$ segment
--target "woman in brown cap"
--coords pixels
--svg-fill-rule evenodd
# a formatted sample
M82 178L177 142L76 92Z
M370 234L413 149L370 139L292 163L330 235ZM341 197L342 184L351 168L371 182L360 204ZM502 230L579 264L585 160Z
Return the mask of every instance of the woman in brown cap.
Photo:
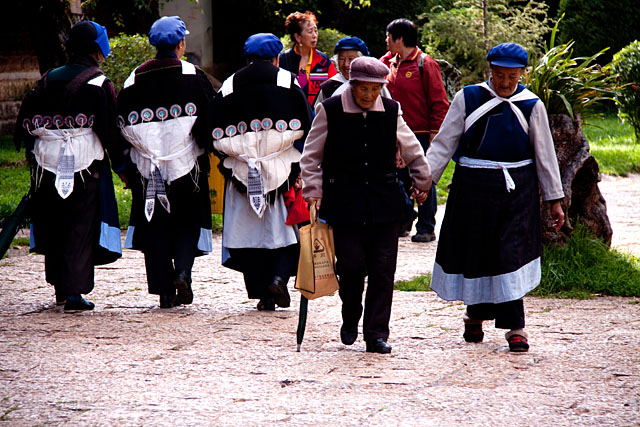
M342 310L343 323L340 333L342 342L347 345L353 344L357 338L357 327L363 312L362 301L365 277L369 277L364 309L363 332L367 352L390 353L392 347L387 344L398 243L397 237L404 217L404 196L397 177L396 158L400 156L409 168L413 182L411 198L422 204L431 188L431 174L420 144L402 118L402 112L397 102L380 96L389 68L374 58L361 56L352 62L350 70L350 87L341 94L325 100L317 107L316 116L308 136L300 163L304 182L303 195L309 203L315 203L320 217L333 227L337 262L336 267L340 285L339 294L343 303Z

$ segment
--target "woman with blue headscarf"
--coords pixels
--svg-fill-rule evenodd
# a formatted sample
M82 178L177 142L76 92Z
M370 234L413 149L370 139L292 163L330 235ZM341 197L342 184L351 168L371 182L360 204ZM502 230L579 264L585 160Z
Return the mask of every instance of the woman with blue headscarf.
M106 28L92 21L80 21L72 27L66 46L69 60L64 66L47 71L22 103L14 138L17 147L25 145L27 158L31 164L33 181L31 250L45 255L45 268L46 280L55 287L56 304L64 304L64 312L78 312L94 309L94 304L85 300L81 295L91 292L94 286L94 266L113 262L122 255L117 207L114 193L109 160L116 171L121 171L124 157L115 135L115 93L111 83L97 66L111 52Z

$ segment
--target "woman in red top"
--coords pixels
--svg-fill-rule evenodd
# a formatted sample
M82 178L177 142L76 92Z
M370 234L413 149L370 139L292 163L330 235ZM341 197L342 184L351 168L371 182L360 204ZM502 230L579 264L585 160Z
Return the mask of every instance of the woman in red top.
M318 33L316 16L312 12L308 11L304 13L294 12L288 16L285 23L285 28L294 43L293 47L280 54L279 66L297 75L298 82L307 96L308 103L312 105L322 83L338 73L335 67L326 54L316 50Z

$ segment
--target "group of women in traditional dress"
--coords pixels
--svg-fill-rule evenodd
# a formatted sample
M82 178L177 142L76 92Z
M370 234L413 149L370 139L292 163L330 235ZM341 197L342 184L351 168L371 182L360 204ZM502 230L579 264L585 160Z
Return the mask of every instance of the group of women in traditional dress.
M131 225L124 246L143 250L150 294L159 295L162 309L192 303L191 272L195 257L211 251L211 220L207 179L209 151L219 156L226 179L222 263L243 272L249 297L259 299L259 311L290 306L287 282L295 272L299 247L297 225L309 217L290 218L295 203L314 203L320 219L333 226L342 312L341 341L347 346L357 341L359 320L364 316L362 332L368 352L389 353L388 335L399 236L403 229L406 193L398 174L398 163L408 168L410 199L421 205L451 158L457 162L434 267L432 287L442 298L466 302L464 339L469 342L483 341L482 321L496 319L496 327L508 329L506 337L511 351L525 351L530 347L524 328L523 296L539 283L541 246L538 183L556 229L563 225L562 187L544 104L518 82L529 59L523 47L509 42L493 47L487 57L492 71L488 81L459 90L427 154L403 119L401 106L384 91L390 68L369 54L366 44L358 37L345 37L335 45L338 70L328 56L317 50L318 24L314 13L292 13L285 21L294 46L282 53L282 44L274 34L260 33L247 38L243 54L248 64L225 81L217 95L203 71L181 58L186 50L187 27L179 17L163 17L152 25L148 40L158 49L156 57L133 70L116 100L113 87L97 66L110 52L106 28L86 20L73 26L68 43L69 63L45 74L22 104L15 141L26 146L34 184L33 249L45 254L46 280L55 287L56 301L68 312L90 311L95 305L81 297L93 289L93 266L115 260L122 254L110 166L133 191ZM361 298L369 278L364 307ZM395 44L403 39L387 34Z

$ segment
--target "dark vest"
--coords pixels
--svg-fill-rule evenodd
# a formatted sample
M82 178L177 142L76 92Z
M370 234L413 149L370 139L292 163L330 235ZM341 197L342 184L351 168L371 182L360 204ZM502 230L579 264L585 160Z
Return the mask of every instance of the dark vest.
M341 97L336 96L322 102L327 114L328 130L322 163L323 173L323 195L320 216L332 225L372 224L401 221L403 217L404 197L399 183L395 163L398 102L382 97L385 112L368 112L366 118L360 113L351 114L343 112Z
M515 162L533 158L533 149L528 136L522 128L508 103L502 102L475 122L461 137L460 145L456 153L456 160L460 156L494 161ZM472 85L464 87L465 109L466 117L486 102L493 98L487 90L477 85ZM527 122L529 122L532 110L538 99L518 101L514 104L521 110ZM519 84L514 94L520 93L525 87Z

